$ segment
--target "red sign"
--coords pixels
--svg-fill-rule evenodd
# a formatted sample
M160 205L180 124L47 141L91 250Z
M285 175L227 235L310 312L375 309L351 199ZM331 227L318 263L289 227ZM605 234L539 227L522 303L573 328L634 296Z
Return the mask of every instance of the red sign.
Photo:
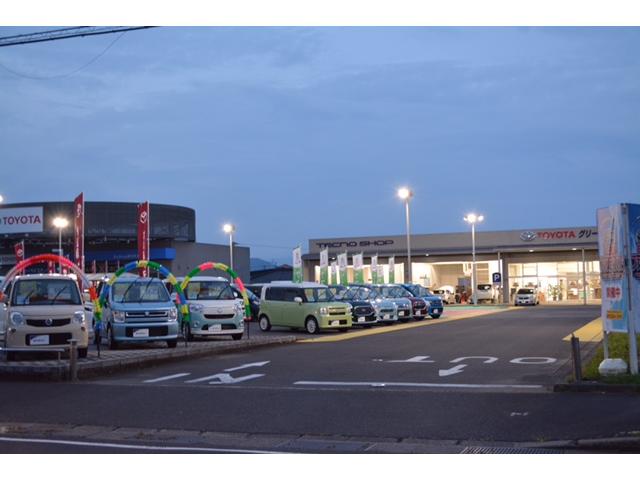
M138 205L138 260L149 260L150 248L150 241L149 237L150 227L150 214L149 202L145 202ZM148 276L148 269L142 269L141 275L145 277Z
M75 262L83 272L85 269L84 246L84 201L83 192L74 199L74 256Z
M18 263L24 260L25 259L24 240L20 242L19 242L14 245L14 249L16 258L16 263Z

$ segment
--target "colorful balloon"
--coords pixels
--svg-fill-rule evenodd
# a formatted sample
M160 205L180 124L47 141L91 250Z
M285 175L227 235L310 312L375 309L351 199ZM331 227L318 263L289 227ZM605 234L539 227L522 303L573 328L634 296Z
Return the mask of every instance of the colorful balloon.
M230 275L238 287L242 295L245 309L245 319L251 319L250 302L244 285L237 273L228 266L222 263L210 262L205 262L200 265L187 274L181 285L183 292L193 277L206 270L215 269L221 270Z

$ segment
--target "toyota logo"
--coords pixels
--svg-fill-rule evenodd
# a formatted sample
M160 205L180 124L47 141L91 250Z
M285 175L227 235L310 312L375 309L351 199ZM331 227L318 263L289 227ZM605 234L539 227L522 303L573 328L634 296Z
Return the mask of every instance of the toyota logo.
M521 233L520 237L522 241L529 242L534 240L537 238L537 234L535 232L531 231L528 231Z
M53 322L54 321L50 318L49 318L45 320L45 325L48 326L52 326Z

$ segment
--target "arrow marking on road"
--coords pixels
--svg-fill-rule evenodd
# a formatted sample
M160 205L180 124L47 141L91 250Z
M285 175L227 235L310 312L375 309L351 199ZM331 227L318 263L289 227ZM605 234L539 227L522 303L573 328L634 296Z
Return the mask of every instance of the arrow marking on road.
M440 377L448 376L456 374L461 373L467 365L463 364L459 364L449 369L440 369L438 373Z
M497 357L485 356L470 356L468 357L460 357L455 359L450 362L453 363L458 363L465 360L472 359L487 359L482 362L487 364L496 362L498 359Z
M224 373L213 376L212 379L216 379L219 381L212 381L208 384L234 384L258 378L265 376L264 374L253 374L242 377L235 378L228 374Z
M390 360L386 363L435 363L435 361L431 360L426 360L431 357L429 356L416 356L410 358L406 360Z
M266 365L271 362L269 361L265 361L263 362L259 362L241 365L241 366L230 368L223 370L226 372L231 372L247 368L256 367L261 367Z

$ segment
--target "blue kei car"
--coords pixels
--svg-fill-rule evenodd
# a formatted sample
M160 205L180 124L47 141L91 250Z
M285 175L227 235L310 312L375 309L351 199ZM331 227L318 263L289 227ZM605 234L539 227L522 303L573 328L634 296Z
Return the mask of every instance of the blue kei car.
M136 343L158 341L165 341L169 348L176 348L179 330L178 317L178 312L165 286L159 278L134 277L127 277L118 279L109 289L103 314L102 336L107 340L110 349L116 349L122 345Z
M415 297L423 299L427 303L428 309L428 314L431 318L436 319L442 315L444 311L444 306L441 298L433 293L428 289L420 285L414 284L401 284L401 286L411 293Z

